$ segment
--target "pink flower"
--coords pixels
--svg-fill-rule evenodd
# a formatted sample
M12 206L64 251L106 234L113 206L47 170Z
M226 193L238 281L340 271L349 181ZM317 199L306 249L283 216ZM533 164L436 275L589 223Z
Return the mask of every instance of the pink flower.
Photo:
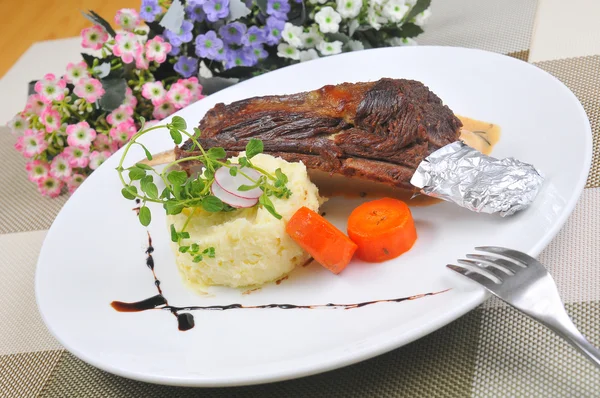
M105 92L100 81L96 79L92 78L83 78L76 84L73 91L76 95L90 103L93 103L103 96Z
M117 13L115 17L115 23L121 26L124 30L129 31L133 31L140 26L140 21L141 23L140 17L138 13L135 9L120 9Z
M191 92L182 84L178 83L174 83L171 87L167 93L166 97L168 101L172 103L178 110L190 104L192 96Z
M187 79L179 79L177 83L182 84L191 92L192 96L191 102L194 102L205 97L202 93L202 85L199 84L197 77L191 77Z
M72 169L67 158L62 154L55 157L52 161L50 165L50 175L55 178L60 179L64 179L70 176L72 172Z
M149 61L147 60L143 51L140 51L136 56L135 60L136 62L136 68L142 70L147 70L149 67Z
M84 175L80 174L74 174L66 180L68 189L70 194L71 194L82 184L86 177Z
M87 69L87 65L84 60L76 64L74 63L67 63L66 73L64 78L68 83L72 83L74 84L78 82L83 78L87 78L91 76L90 75Z
M97 169L104 161L110 157L110 152L106 151L98 152L100 151L93 151L90 155L90 160L89 167L93 170Z
M44 133L36 133L31 130L27 130L25 135L18 138L14 148L21 152L26 157L30 158L40 154L48 148L48 142L44 138Z
M57 79L55 75L51 73L44 76L41 80L37 81L34 87L36 92L40 95L40 97L43 101L48 103L55 100L60 102L65 96L66 82L62 79Z
M28 173L28 179L31 181L36 183L44 178L48 175L50 168L49 164L47 162L39 160L35 160L27 163L26 165L26 169Z
M54 198L60 195L63 186L63 182L49 175L38 181L38 190L42 195L47 196Z
M33 94L28 97L25 109L25 111L36 115L40 115L46 105L41 95L37 94Z
M145 52L146 58L150 61L154 61L160 64L165 62L168 53L171 51L172 47L170 43L166 42L163 38L159 36L155 36L152 40L147 41L145 47Z
M123 122L130 121L133 125L133 120L132 116L134 111L132 107L130 106L121 105L121 106L111 112L106 118L107 122L112 125L115 126Z
M29 122L23 113L19 113L12 118L7 124L12 134L23 134L25 130L29 129Z
M108 39L108 35L106 31L102 27L98 25L91 26L93 27L86 28L81 31L82 45L84 48L88 48L96 50L100 49Z
M124 106L128 106L134 109L137 105L137 99L133 93L130 87L126 87L126 90L125 99L123 103Z
M155 108L153 112L153 117L157 119L161 120L167 117L176 111L176 109L174 105L168 101L166 100L162 100L162 101L155 105Z
M99 134L93 144L94 148L99 151L107 151L111 153L116 152L119 148L118 142L112 140L109 136L103 134Z
M40 122L44 125L47 132L52 132L59 129L61 124L61 117L58 111L54 110L50 107L46 107L42 112L40 116Z
M70 146L64 149L62 154L63 154L71 167L76 168L85 168L89 163L89 148L85 148Z
M109 133L111 138L121 144L125 144L136 132L135 125L131 122L126 121L126 122L121 123L111 129Z
M151 100L152 104L156 106L163 101L166 94L166 91L161 80L156 82L151 82L145 83L142 87L142 96L147 99Z
M67 143L71 146L82 148L89 148L92 142L96 137L96 131L90 127L86 121L83 121L76 124L67 126L66 130L67 134Z
M141 45L137 40L135 35L129 32L125 32L116 35L115 40L116 42L113 48L114 55L121 57L122 61L128 64L134 61L134 60L141 51Z

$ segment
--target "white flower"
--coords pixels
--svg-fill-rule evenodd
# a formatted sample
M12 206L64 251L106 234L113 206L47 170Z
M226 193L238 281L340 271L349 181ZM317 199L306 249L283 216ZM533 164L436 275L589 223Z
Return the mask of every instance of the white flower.
M375 30L379 30L382 26L382 24L388 23L387 18L382 17L379 11L374 7L370 7L368 11L367 19L369 23Z
M324 42L319 43L318 48L322 55L333 55L338 54L342 52L342 44L344 44L340 41L328 42L322 41Z
M416 4L418 0L405 0L405 2L408 6L412 7Z
M350 50L351 51L357 51L364 50L364 46L362 42L355 40L350 40L346 45Z
M308 1L312 4L324 4L329 0L310 0Z
M297 47L302 46L303 42L302 38L303 32L302 27L296 26L288 22L286 22L283 30L281 34L284 41L285 41L292 46Z
M390 0L383 8L383 15L393 22L401 22L408 12L410 8L401 0Z
M357 16L360 12L362 5L362 0L336 0L337 5L336 8L338 13L344 18L353 18Z
M339 24L341 21L341 16L331 7L328 6L321 9L315 16L315 21L319 24L319 28L322 33L337 33L339 30Z
M22 114L17 114L9 121L7 125L9 128L11 133L16 135L19 134L23 134L25 130L29 129L29 122L26 117Z
M370 0L369 3L369 5L372 7L377 6L381 6L387 1L385 0Z
M301 51L299 55L299 58L301 62L309 61L315 59L319 58L317 51L312 48L305 51Z
M296 60L300 59L299 58L299 52L297 48L288 44L284 43L280 43L277 47L278 52L277 55L281 58L288 58Z
M423 26L429 18L431 16L431 12L429 8L419 14L415 17L415 21L414 23L419 26Z
M410 38L401 38L395 37L388 40L388 44L392 46L411 46L418 45L416 41Z
M312 25L307 33L303 33L301 36L303 47L308 48L312 48L318 45L323 39L319 32L317 25Z

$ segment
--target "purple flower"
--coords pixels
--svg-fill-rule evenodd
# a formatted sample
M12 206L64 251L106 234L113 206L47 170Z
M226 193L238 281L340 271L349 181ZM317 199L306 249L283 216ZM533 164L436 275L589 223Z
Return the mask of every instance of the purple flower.
M148 22L154 22L156 16L160 14L162 10L158 3L158 0L142 0L142 4L140 10L140 14L141 18Z
M280 19L287 20L287 13L290 11L291 7L288 0L268 0L267 5L267 14Z
M242 38L246 32L247 28L243 23L238 22L234 22L221 26L219 29L219 33L222 38L224 42L231 44L235 44L239 45L242 44Z
M239 48L241 49L230 50L226 52L225 66L224 64L225 69L230 69L235 67L244 66L252 66L256 64L257 60L252 58L252 54L248 48Z
M172 56L175 56L179 54L181 49L182 48L172 45L171 49L168 54Z
M267 45L273 45L278 44L281 38L281 33L285 26L285 21L278 19L274 17L269 17L267 20L266 27L265 27L267 35L266 40Z
M264 43L266 40L266 33L263 29L256 26L251 26L246 33L242 39L242 43L246 46L255 46Z
M252 55L252 57L255 57L257 61L260 60L267 58L268 54L268 53L264 48L262 45L258 45L250 48L249 49Z
M181 46L181 44L190 42L193 38L192 32L193 26L191 22L184 20L180 29L178 33L173 32L167 29L165 29L164 35L169 41L172 45L177 47Z
M223 43L223 47L217 50L214 59L216 61L225 61L227 56L227 52L231 49L230 48L226 43Z
M198 57L212 59L214 60L217 56L217 51L223 48L223 41L219 39L214 31L209 31L205 34L197 35L195 42L195 52Z
M185 10L188 17L190 19L197 22L203 22L206 16L202 7L206 0L188 0Z
M215 22L222 18L225 18L229 13L229 0L207 0L202 6L207 18L211 22Z
M178 60L174 66L175 71L185 78L188 78L195 74L198 70L198 59L192 57L180 56Z

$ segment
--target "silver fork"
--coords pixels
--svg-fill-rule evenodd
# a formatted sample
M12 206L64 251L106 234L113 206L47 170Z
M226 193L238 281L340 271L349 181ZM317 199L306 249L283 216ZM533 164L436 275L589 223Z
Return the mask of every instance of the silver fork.
M578 330L568 315L561 300L555 282L543 265L534 258L524 253L514 250L498 247L486 247L474 248L477 250L489 253L494 255L467 254L467 259L458 260L459 265L447 264L448 268L461 274L481 285L494 295L550 329L556 333L585 355L592 362L600 368L600 351L591 344Z

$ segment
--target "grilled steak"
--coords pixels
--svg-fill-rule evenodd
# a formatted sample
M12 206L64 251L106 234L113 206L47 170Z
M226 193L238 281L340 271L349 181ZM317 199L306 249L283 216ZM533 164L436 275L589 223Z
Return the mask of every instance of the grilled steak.
M232 156L243 150L250 137L263 140L265 153L281 157L288 161L302 161L309 169L382 183L396 188L412 189L409 181L420 162L432 152L459 139L462 123L441 100L423 84L417 81L400 79L382 79L376 82L329 85L313 91L289 95L259 97L238 101L228 105L218 104L207 113L198 126L201 131L200 144L208 148L215 146L223 147ZM190 150L194 144L189 140L176 150L177 158L199 154Z

